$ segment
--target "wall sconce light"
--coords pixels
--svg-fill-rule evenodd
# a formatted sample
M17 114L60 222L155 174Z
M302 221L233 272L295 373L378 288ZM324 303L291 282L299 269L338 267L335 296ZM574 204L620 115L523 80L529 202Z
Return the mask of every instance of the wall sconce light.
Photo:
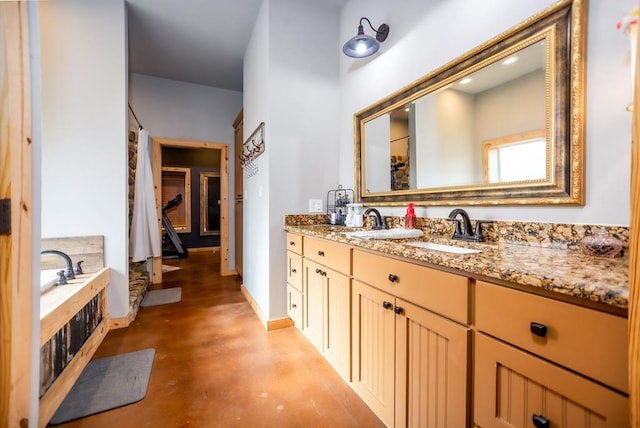
M361 17L357 35L346 42L343 47L343 53L349 57L358 58L366 57L372 55L378 51L380 46L380 43L385 41L389 32L389 27L387 24L383 24L376 30L367 17ZM368 23L372 30L376 32L375 38L364 33L362 21L365 21Z

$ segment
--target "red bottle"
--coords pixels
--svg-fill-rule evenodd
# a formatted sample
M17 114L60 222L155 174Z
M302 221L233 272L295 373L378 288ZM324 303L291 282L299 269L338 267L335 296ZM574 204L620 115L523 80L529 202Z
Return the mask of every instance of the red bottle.
M414 210L413 203L409 203L408 206L405 217L405 225L404 223L405 228L410 229L414 229L416 226L416 216Z

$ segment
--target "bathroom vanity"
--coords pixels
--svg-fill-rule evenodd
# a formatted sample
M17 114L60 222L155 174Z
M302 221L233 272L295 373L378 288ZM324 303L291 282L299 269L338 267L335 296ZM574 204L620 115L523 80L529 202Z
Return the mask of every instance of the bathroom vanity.
M496 243L471 244L441 239L451 245L478 248L479 253L463 254L413 247L397 240L357 240L327 225L286 225L289 315L297 327L387 426L447 426L451 427L558 426L628 426L627 345L626 301L628 294L627 273L628 265L624 259L598 259L585 256L576 251Z

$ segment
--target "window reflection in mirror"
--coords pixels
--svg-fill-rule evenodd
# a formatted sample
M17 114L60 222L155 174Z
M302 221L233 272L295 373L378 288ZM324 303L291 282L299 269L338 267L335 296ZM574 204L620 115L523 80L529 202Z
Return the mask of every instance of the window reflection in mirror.
M544 131L530 133L491 140L483 143L483 162L484 182L491 183L545 180L548 175L548 151Z

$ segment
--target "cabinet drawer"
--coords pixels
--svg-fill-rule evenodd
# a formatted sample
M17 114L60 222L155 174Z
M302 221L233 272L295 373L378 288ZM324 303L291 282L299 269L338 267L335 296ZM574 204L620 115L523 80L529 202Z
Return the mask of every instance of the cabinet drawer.
M353 251L353 276L359 280L422 307L436 312L465 324L469 323L468 298L468 278L456 275L374 254L357 250Z
M298 254L303 255L303 239L301 235L291 233L287 233L286 238L287 250L292 251Z
M476 285L476 326L480 330L604 383L626 393L628 392L627 377L627 322L626 318L536 295L484 282L478 281Z
M301 292L290 285L287 286L288 306L287 313L298 329L302 331L303 325L303 301Z
M302 256L291 251L287 251L287 283L295 288L302 293L302 278L303 274L302 267Z
M574 373L478 332L475 343L474 423L484 428L497 427L531 427L534 414L548 420L551 427L570 426L628 427L628 398L623 395Z
M304 256L339 272L347 274L351 274L351 248L341 244L335 243L320 239L305 237L304 246Z

